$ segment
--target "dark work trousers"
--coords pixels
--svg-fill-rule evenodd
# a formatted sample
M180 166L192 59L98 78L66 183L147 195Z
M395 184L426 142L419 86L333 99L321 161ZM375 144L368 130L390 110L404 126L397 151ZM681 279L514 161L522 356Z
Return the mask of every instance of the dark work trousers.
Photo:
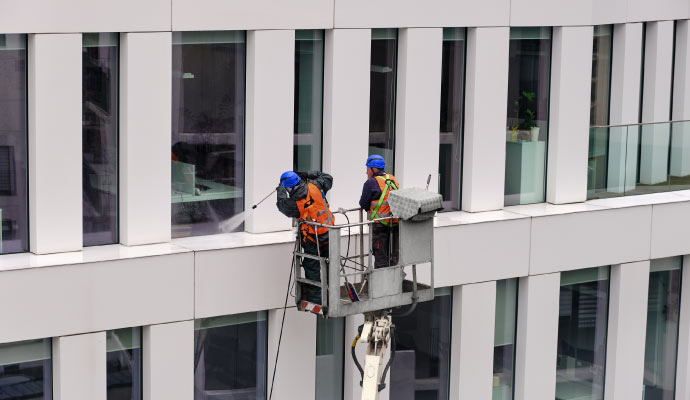
M386 226L380 223L373 223L373 229L372 240L373 252L375 259L375 268L387 267L393 265L397 265L399 252L399 228L398 224L390 226Z
M320 268L320 264L318 260L307 258L302 259L302 266L304 269L305 277L310 280L321 282ZM321 244L321 241L317 251L317 244L308 238L302 242L302 246L305 253L315 255L327 258L329 255L329 248L328 244ZM304 291L301 298L310 302L321 305L322 303L322 297L321 288L316 287L309 285L303 285Z

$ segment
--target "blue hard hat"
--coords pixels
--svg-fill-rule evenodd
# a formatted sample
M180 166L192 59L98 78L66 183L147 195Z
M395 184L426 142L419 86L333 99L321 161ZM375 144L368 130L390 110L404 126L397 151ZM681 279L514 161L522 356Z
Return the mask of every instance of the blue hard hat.
M367 158L366 166L370 168L374 168L383 169L385 168L385 162L384 158L380 155L372 155Z
M301 181L301 179L295 172L291 171L286 171L281 175L280 179L280 183L283 187L288 188L294 187L296 185Z

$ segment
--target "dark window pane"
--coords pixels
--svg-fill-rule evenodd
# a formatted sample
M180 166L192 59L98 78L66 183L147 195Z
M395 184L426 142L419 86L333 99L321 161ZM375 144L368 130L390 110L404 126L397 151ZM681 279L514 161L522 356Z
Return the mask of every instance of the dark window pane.
M551 48L551 28L510 28L509 67L507 116L507 131L505 181L505 205L537 203L545 201L546 151L547 151Z
M209 398L228 399L265 399L266 393L267 312L259 312L209 318L195 321L195 358L194 363L195 385L195 400L205 400Z
M244 151L245 65L245 33L233 31L221 32L173 32L172 132L172 237L181 237L219 233L221 222L243 211Z
M608 124L609 118L610 91L613 41L613 25L594 26L592 65L591 103L590 112L590 125L602 126Z
M436 290L436 298L432 301L419 303L413 313L408 316L392 316L396 327L397 343L397 349L390 373L390 399L412 398L427 400L448 400L449 392L450 340L452 296L450 287Z
M27 149L27 62L26 35L0 35L0 220L2 224L0 232L0 253L28 252L28 245Z
M371 52L370 91L369 154L378 154L384 156L387 171L394 172L395 126L397 59L397 29L372 29Z
M344 334L345 318L330 318L326 319L317 317L316 356L316 399L321 400L342 400L343 396L343 379L344 353L345 343Z
M295 53L295 89L294 130L294 170L298 171L321 170L322 137L322 109L324 61L324 32L320 30L297 30L296 34Z
M83 38L82 63L83 90L83 135L82 139L83 155L82 164L83 172L83 238L84 246L118 243L118 103L118 71L119 35L115 33L84 33Z
M7 400L50 400L52 396L52 379L51 338L31 341L4 344L0 344L0 399Z
M445 28L442 49L442 74L441 97L440 132L439 173L439 191L443 197L444 210L460 210L460 201L462 169L463 114L465 66L465 52L466 48L465 29L461 28Z
M111 331L106 331L107 339L106 367L107 381L107 400L141 400L141 371L142 366L141 343L141 328L136 328L128 328Z
M493 387L492 400L513 400L513 390L515 371L515 341L517 321L518 279L496 281L496 304L494 350L493 377Z

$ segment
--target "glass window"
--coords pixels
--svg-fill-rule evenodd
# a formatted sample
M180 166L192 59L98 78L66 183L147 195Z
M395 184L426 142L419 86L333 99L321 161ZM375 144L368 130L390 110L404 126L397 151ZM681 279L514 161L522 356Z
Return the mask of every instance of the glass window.
M546 157L548 136L551 48L551 28L533 28L511 28L509 47L509 72L507 114L507 132L505 178L505 205L527 204L545 202Z
M1 223L0 234L0 253L28 252L28 227L27 132L27 60L26 35L0 35L0 219Z
M316 355L316 399L321 400L342 400L343 396L343 374L345 339L344 341L345 318L317 318Z
M245 64L245 31L224 31L220 32L173 32L172 125L172 237L181 237L212 234L221 232L219 223L243 211L244 165Z
M324 30L297 30L295 48L295 74L294 143L293 170L298 171L321 170L322 140L323 81L324 67Z
M263 399L266 395L267 320L267 312L256 312L195 320L195 357L194 362L195 400L205 400L210 398L227 399Z
M369 154L378 154L384 157L387 171L394 172L395 126L397 59L397 29L372 29L371 44L370 96L369 133Z
M107 400L141 400L142 365L141 342L141 329L138 327L106 331L106 348Z
M512 400L514 391L515 344L517 320L518 284L518 279L496 281L496 301L494 347L493 390L492 400Z
M83 152L82 164L83 202L83 238L84 246L118 243L118 84L118 71L119 35L115 33L84 33L82 54L83 104L82 142Z
M393 315L393 320L396 327L397 343L397 350L390 372L390 399L406 399L445 400L449 398L450 336L451 332L452 288L436 289L435 300L427 302L419 303L413 313L407 316L399 316Z
M609 295L609 267L598 267L561 273L559 320L558 333L556 398L564 400L599 400L604 398L604 387Z
M442 195L444 210L460 210L462 169L463 117L464 88L465 74L466 30L462 28L445 28L443 32L442 59L442 75L440 125L439 178L439 191Z
M0 399L7 400L50 400L52 396L52 374L51 339L36 340L4 344L0 344Z
M644 371L644 400L673 400L675 396L676 364L678 340L682 257L674 257L666 259L652 260L649 282L648 306Z

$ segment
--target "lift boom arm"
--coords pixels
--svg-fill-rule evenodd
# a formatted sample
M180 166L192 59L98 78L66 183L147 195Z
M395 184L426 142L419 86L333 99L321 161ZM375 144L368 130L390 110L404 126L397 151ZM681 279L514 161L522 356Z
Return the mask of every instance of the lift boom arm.
M394 353L391 353L391 357L388 364L384 370L383 365L383 360L392 336L393 338L393 346L395 341L393 331L394 327L391 321L391 317L385 313L381 314L367 313L365 319L361 332L353 343L353 357L355 357L354 350L355 345L360 337L362 342L367 344L364 367L360 369L362 377L362 400L378 400L380 391L385 387L385 375L394 357ZM359 367L356 357L355 361Z

